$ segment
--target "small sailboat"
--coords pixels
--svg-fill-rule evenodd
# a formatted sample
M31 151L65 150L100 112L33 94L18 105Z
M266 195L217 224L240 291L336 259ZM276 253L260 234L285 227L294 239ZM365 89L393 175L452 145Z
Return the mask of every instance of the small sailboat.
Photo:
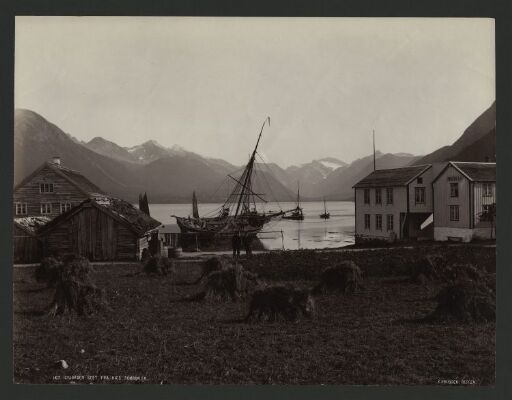
M198 205L197 198L194 190L193 192L192 205L192 210L193 218L199 218Z
M326 206L326 202L325 198L323 199L324 205L324 213L320 214L320 218L324 219L328 219L330 218L330 214L331 213L327 212Z
M296 208L288 211L287 213L282 216L282 219L297 220L303 220L304 218L303 210L300 206L300 189L299 184L298 184Z
M141 192L139 195L139 209L149 216L150 216L149 204L148 203L147 193L145 192L143 196Z

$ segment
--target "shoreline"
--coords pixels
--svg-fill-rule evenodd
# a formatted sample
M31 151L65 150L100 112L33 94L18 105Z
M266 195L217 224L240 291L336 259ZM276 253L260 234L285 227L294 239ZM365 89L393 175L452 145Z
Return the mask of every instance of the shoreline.
M271 255L278 255L284 253L288 254L303 253L358 253L382 251L421 249L429 248L434 249L463 247L482 248L496 248L496 241L484 241L480 242L466 243L444 242L413 242L394 244L383 244L380 246L354 245L332 248L279 250L277 249L263 250L253 250L253 257L264 254ZM218 251L183 252L180 257L173 259L178 262L194 262L204 260L202 259L218 256L223 256L232 257L232 250L221 250ZM102 261L90 262L94 266L140 265L141 261L134 260L122 261L117 261ZM13 264L13 268L25 268L38 266L39 262L35 263L21 264ZM243 251L240 260L249 260Z

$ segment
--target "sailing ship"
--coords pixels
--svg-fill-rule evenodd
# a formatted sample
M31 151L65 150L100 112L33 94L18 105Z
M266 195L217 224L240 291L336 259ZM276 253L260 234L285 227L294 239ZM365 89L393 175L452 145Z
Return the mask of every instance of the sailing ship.
M320 214L320 218L324 219L328 219L330 218L330 214L331 213L327 212L326 206L326 202L325 198L323 199L324 205L324 213Z
M296 220L303 220L304 218L303 211L301 207L300 206L300 188L298 183L296 208L289 211L282 217L283 219Z
M224 203L213 217L200 217L197 208L197 199L194 191L193 196L193 216L188 218L175 216L177 223L180 228L182 233L194 233L208 236L241 234L255 234L262 230L264 225L274 219L283 215L283 211L263 213L257 211L256 204L256 199L266 203L262 195L254 192L252 187L253 183L253 176L257 151L262 135L266 123L270 124L270 117L267 117L262 126L255 147L245 168L242 174L238 179L230 175L227 176L235 182L234 188Z

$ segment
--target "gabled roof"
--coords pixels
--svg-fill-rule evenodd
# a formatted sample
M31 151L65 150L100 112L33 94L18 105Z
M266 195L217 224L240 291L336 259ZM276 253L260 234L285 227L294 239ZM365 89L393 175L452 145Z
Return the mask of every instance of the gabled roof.
M433 184L449 166L452 166L468 179L474 182L496 182L496 162L458 162L450 161L439 173L433 181Z
M428 169L431 168L431 165L420 165L418 166L414 166L399 168L375 170L353 186L354 188L375 187L405 186Z
M19 183L14 189L15 190L24 185L29 181L42 170L45 168L49 168L56 173L61 176L73 185L85 195L89 195L92 193L104 193L101 189L79 172L62 166L51 162L45 162L38 168Z
M64 213L58 216L42 228L42 232L49 230L70 218L84 208L89 207L95 207L109 215L124 225L139 236L141 236L161 225L161 223L147 215L143 212L136 208L131 204L121 199L101 194L91 194L92 197L86 200Z
M473 181L488 182L496 182L496 163L466 162L453 162L452 164L457 168L471 180Z
M24 231L30 235L35 236L40 228L47 224L51 219L50 217L46 216L30 216L25 217L14 217L14 224Z

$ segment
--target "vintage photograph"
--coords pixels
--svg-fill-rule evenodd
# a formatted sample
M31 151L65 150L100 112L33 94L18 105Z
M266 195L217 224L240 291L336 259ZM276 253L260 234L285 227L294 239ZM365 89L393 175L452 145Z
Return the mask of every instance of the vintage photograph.
M496 319L496 126L495 29L493 18L345 18L16 16L15 22L13 244L13 382L19 384L154 384L389 385L494 386Z

